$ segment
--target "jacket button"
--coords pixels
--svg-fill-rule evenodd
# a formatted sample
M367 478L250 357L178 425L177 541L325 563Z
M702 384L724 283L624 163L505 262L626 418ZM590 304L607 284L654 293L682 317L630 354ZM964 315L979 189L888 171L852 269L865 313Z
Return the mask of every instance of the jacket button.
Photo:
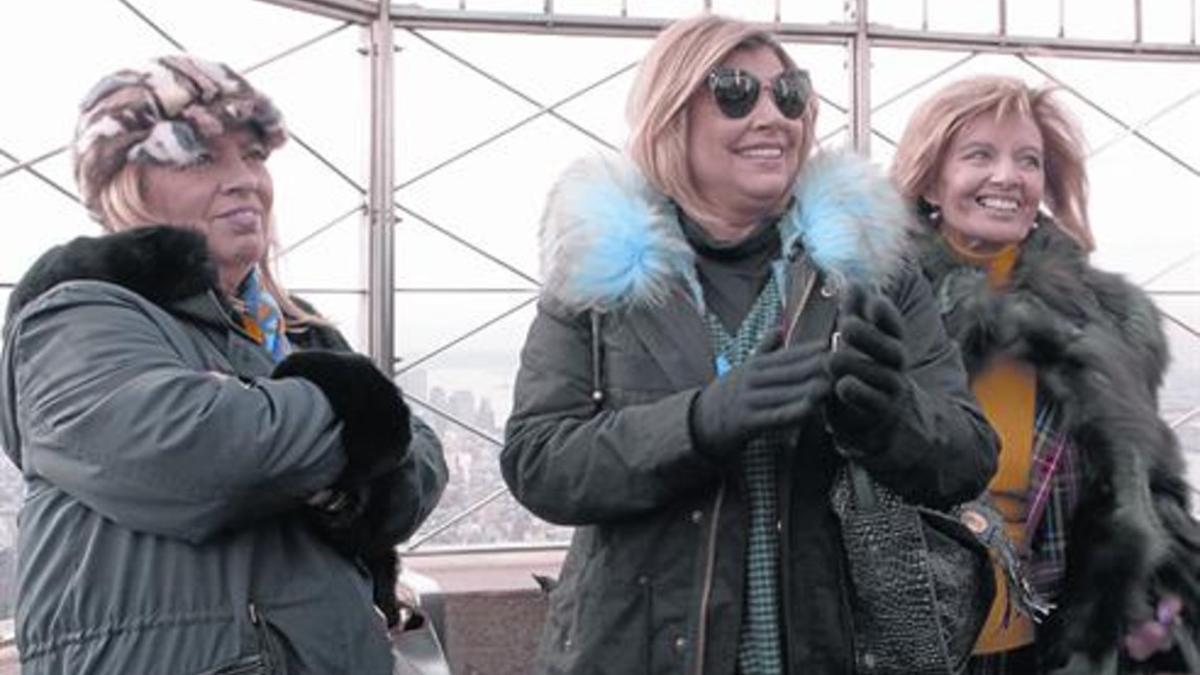
M702 523L704 514L702 510L697 509L692 511L690 515L690 518L693 523L698 524Z
M688 645L688 641L686 637L682 636L678 636L673 640L673 645L674 649L678 652L682 652L686 649Z
M642 575L637 578L637 583L642 586L645 586L649 584L649 579L647 575Z

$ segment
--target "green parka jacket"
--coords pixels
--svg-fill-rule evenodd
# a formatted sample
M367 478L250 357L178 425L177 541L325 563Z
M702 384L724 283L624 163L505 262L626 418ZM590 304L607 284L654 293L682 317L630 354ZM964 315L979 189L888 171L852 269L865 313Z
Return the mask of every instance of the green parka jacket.
M551 193L542 228L544 291L523 351L502 460L503 473L517 500L545 520L577 527L558 585L552 591L535 673L559 675L734 675L743 601L747 508L738 464L718 465L695 450L689 430L689 409L699 390L716 376L691 251L681 233L673 205L654 192L626 161L600 158L574 164ZM907 213L884 180L862 161L844 157L815 158L798 181L793 206L780 222L783 250L794 254L776 266L786 292L784 314L792 340L816 340L832 333L840 288L847 279L884 287L904 316L914 395L908 412L881 454L863 461L875 477L916 501L947 506L982 492L995 467L995 440L967 388L958 353L943 331L927 285L903 256ZM853 673L853 630L847 604L850 590L837 522L827 498L834 473L843 462L820 415L794 432L779 469L782 617L789 674Z
M340 424L320 388L301 378L269 379L273 364L265 350L238 328L212 289L203 238L180 240L176 229L156 228L71 242L46 254L23 279L11 297L0 371L0 436L5 450L24 475L26 492L19 519L16 636L25 675L118 675L160 673L184 675L391 675L393 656L383 620L372 604L372 583L362 568L339 554L315 534L301 514L304 499L333 484L345 465ZM447 477L437 437L414 417L413 440L407 462L397 470L386 530L397 542L411 534L436 503ZM332 329L313 326L289 336L296 347L346 348L346 342Z

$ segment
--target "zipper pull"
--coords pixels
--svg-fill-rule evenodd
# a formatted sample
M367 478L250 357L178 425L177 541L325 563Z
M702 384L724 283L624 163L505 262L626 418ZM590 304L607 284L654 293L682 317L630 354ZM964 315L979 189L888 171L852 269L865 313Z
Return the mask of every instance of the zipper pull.
M255 604L252 602L248 604L248 612L250 621L254 626L258 626L260 622L260 618Z

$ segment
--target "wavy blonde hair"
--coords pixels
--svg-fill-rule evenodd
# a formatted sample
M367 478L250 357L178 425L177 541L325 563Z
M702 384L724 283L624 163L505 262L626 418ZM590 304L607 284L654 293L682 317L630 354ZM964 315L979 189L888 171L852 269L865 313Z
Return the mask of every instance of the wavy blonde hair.
M134 163L126 163L100 191L98 197L102 228L111 233L141 227L160 225L165 221L151 212L145 203L140 166ZM265 215L267 245L262 256L256 263L266 289L276 301L291 325L300 326L307 324L329 325L328 320L303 309L292 298L285 287L278 281L273 271L272 261L277 244L273 213Z
M687 109L694 96L703 88L708 74L734 51L766 47L774 52L787 69L798 67L772 33L748 23L708 13L672 23L659 34L642 63L627 103L626 114L631 130L627 152L652 186L678 203L685 213L702 222L719 220L694 184L689 167L687 142L688 132ZM801 168L814 145L817 98L814 93L809 99L803 117L805 124L804 136L798 150Z
M1012 115L1025 116L1032 120L1042 135L1045 160L1045 204L1061 228L1087 252L1095 248L1087 211L1088 185L1085 163L1084 139L1078 123L1056 99L1053 87L1031 87L1015 77L980 75L958 81L946 86L920 105L910 118L896 151L891 168L892 179L900 193L921 211L927 213L933 208L922 197L935 185L955 134L981 115L991 114L998 120Z

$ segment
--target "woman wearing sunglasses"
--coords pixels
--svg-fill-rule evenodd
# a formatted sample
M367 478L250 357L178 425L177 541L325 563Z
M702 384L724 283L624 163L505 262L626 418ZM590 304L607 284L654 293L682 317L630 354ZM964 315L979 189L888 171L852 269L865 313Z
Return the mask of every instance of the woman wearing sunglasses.
M704 15L676 23L660 34L642 65L627 108L633 131L626 156L585 159L569 168L550 195L542 225L543 294L523 352L502 461L504 475L516 498L540 517L578 528L550 603L535 672L626 675L657 673L721 674L846 673L854 667L847 572L829 494L835 472L845 463L835 444L907 497L929 504L959 503L981 491L994 470L994 436L974 406L955 349L943 333L927 284L902 258L907 210L885 179L859 160L810 156L818 104L808 77L771 35L742 22ZM841 348L829 356L834 330Z
M1059 606L1040 627L1018 615L1006 616L1005 598L999 595L977 646L971 672L1037 674L1070 663L1068 672L1094 674L1123 672L1197 672L1200 661L1183 668L1184 650L1194 650L1194 632L1200 610L1200 528L1189 515L1189 492L1176 439L1157 414L1157 396L1167 361L1167 344L1157 309L1143 292L1118 276L1092 268L1087 258L1094 245L1088 221L1085 156L1080 129L1048 89L1033 89L1013 77L979 76L950 84L922 104L913 115L897 149L892 171L898 189L914 204L923 226L917 237L920 258L951 336L961 347L974 392L1002 440L1000 469L988 488L1039 592Z

